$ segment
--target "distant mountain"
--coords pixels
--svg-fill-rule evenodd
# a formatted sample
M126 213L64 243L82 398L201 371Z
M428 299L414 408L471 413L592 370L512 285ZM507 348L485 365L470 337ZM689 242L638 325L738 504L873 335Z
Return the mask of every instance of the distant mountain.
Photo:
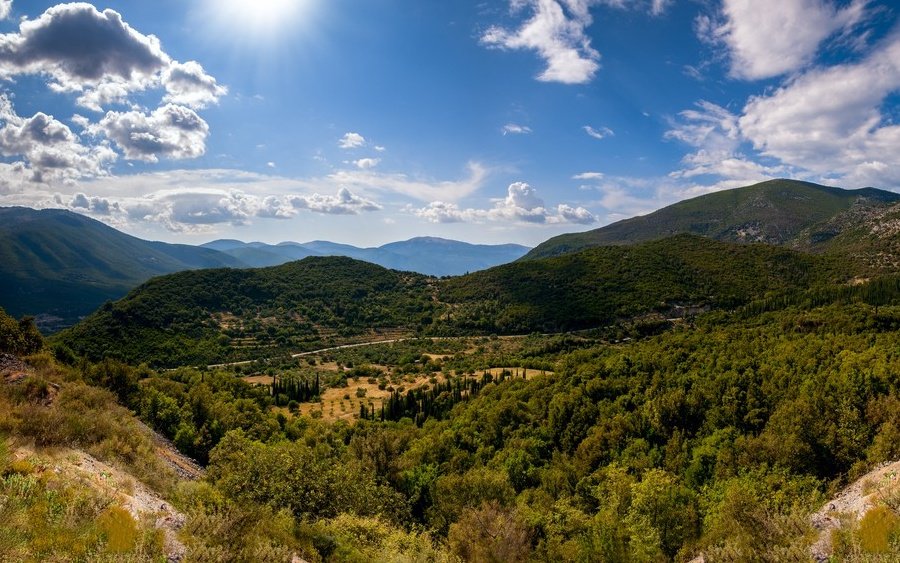
M900 223L886 229L881 219L890 218L889 210L900 203L900 194L873 188L849 190L790 180L773 180L746 187L713 193L680 202L646 215L623 220L595 230L557 236L537 246L523 258L530 259L561 255L596 246L632 244L687 233L725 241L743 243L759 242L813 252L826 252L832 249L852 249L865 254L868 247L872 260L884 252L885 246L897 246L888 238L900 231Z
M273 266L312 256L343 256L373 263L390 269L415 272L436 276L459 275L488 268L516 260L528 253L529 247L514 244L492 245L472 244L433 237L418 237L406 241L390 243L376 248L364 248L324 241L313 241L304 243L286 242L275 245L256 242L247 243L231 240L216 240L201 246L224 252L253 267Z
M0 305L14 316L35 315L43 329L52 329L72 324L95 309L105 301L122 297L132 288L154 276L189 269L243 266L237 259L212 249L145 241L125 234L92 219L64 210L37 210L19 207L0 208Z

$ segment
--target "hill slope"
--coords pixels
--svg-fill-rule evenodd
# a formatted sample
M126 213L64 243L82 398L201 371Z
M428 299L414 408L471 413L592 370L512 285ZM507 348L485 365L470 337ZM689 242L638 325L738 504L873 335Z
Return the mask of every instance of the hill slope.
M423 323L430 323L433 291L426 276L388 270L376 265L343 257L314 257L265 269L218 269L181 272L156 278L135 289L119 302L106 305L79 324L61 333L59 339L80 353L96 358L109 354L137 363L146 362L157 365L207 364L236 355L245 356L284 349L296 350L310 343L328 342L370 334L373 329L384 328L411 334Z
M900 194L871 188L847 190L792 180L772 180L747 187L713 193L680 202L646 215L623 220L592 231L557 236L539 245L524 257L530 259L561 255L594 246L632 244L684 233L689 233L719 240L743 243L758 242L817 252L830 250L834 238L853 230L851 237L860 251L863 247L878 246L880 237L872 230L878 226L872 220L872 215L900 201Z
M28 314L57 317L57 324L70 324L95 309L106 300L119 298L136 285L154 276L188 269L241 266L240 261L212 249L145 241L125 234L92 219L65 210L40 210L12 207L0 209L0 305L15 316Z
M179 273L151 280L120 301L103 308L58 338L79 353L98 359L109 353L133 362L149 362L155 365L207 364L258 357L265 357L362 339L377 339L404 334L442 335L520 333L588 328L656 311L668 314L678 306L733 306L774 292L815 286L846 278L839 261L764 245L737 245L686 235L630 247L603 247L564 257L509 264L465 276L442 280L394 271L347 258L315 257L276 267L254 270L210 270Z
M730 307L776 292L826 285L846 278L849 272L840 260L806 254L767 245L741 245L716 241L691 235L679 235L671 238L630 246L597 247L558 257L518 262L446 281L442 287L442 298L458 306L458 325L502 332L560 331L593 327L653 311L674 316L682 306Z
M202 246L220 250L251 266L258 267L272 266L312 256L344 256L377 264L387 268L403 271L409 271L436 276L459 275L510 262L520 258L528 252L528 247L514 244L492 245L473 244L433 237L418 237L405 241L395 242L372 248L364 248L324 241L313 241L305 243L285 242L275 245L255 242L251 243L229 240L219 240L208 243Z

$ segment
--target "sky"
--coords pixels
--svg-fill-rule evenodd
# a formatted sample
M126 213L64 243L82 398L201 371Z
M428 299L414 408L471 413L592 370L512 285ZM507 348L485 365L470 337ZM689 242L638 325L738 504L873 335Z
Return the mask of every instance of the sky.
M900 5L891 0L456 0L445 2L406 0L115 0L91 4L0 0L0 205L70 209L142 238L196 244L220 238L265 242L327 240L369 247L417 236L437 236L471 242L537 244L559 233L587 230L709 192L784 176L852 189L871 186L900 192Z

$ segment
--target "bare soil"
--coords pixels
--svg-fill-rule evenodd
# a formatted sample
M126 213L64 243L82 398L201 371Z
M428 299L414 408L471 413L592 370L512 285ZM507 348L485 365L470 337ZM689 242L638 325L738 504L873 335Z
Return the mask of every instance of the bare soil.
M831 539L833 531L840 528L844 522L860 521L866 513L877 505L879 500L900 489L900 461L880 465L844 489L811 516L812 526L820 531L818 538L809 551L816 562L829 561L832 550Z

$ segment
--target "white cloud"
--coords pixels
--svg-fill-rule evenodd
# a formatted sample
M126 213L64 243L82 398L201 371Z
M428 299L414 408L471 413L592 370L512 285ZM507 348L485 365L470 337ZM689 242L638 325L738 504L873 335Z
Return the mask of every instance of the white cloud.
M601 180L606 176L600 172L583 172L585 173L576 174L572 178L576 180L593 181L597 180Z
M105 198L95 197L89 197L83 193L77 192L68 203L69 208L76 211L90 212L99 215L110 215L113 210L119 211L119 205L116 203L111 204L109 200ZM57 201L62 202L61 196Z
M354 160L354 164L357 168L365 170L373 168L377 166L382 160L378 158L362 158L355 161Z
M487 175L487 170L479 163L469 163L468 168L469 173L468 177L457 181L437 181L413 179L404 174L390 174L380 173L369 170L344 170L335 172L326 179L331 183L342 186L349 186L359 190L368 191L389 192L399 194L424 201L454 201L470 195L479 189Z
M529 134L533 132L530 127L519 125L514 123L510 123L503 126L501 130L502 134L505 135L513 134L517 135L522 134Z
M184 105L196 109L202 109L218 102L219 98L227 94L227 88L218 84L215 78L207 74L199 63L195 61L189 61L185 63L172 63L163 75L163 82L167 91L163 101Z
M778 76L801 69L813 61L819 47L825 40L839 32L845 32L864 19L869 0L853 0L843 8L830 0L722 0L721 13L716 17L701 16L697 22L698 35L711 43L723 45L728 49L731 75L737 78L754 80Z
M558 205L556 209L548 209L542 199L538 197L535 189L525 182L516 182L509 185L506 198L494 201L494 206L489 209L460 208L457 204L441 201L434 201L422 208L408 208L408 210L417 216L433 223L475 222L494 221L540 224L555 224L568 223L589 224L595 222L595 217L584 207L573 207L563 204Z
M668 139L675 139L697 148L719 151L733 151L738 147L740 140L740 130L737 116L723 107L705 100L700 100L694 109L685 110L679 113L679 121L670 122L672 129L668 130L663 136Z
M97 111L110 104L127 102L130 94L163 85L167 91L166 100L200 108L216 102L226 91L194 61L180 64L164 52L156 36L142 34L125 22L120 14L110 9L101 12L87 2L54 5L36 19L21 21L18 32L0 35L0 76L9 79L21 74L42 75L50 78L49 87L57 92L78 94L77 102L84 107Z
M358 133L352 132L347 132L339 141L338 146L343 149L353 149L362 147L366 145L366 139Z
M334 196L321 195L317 193L310 196L294 196L289 199L292 206L297 209L307 209L318 213L333 214L355 215L361 212L368 212L380 210L381 206L374 202L353 194L349 189L342 186Z
M110 149L103 145L92 147L85 146L67 125L40 111L28 119L17 115L8 97L0 94L0 154L9 157L22 157L22 171L26 165L31 174L30 181L47 182L56 180L69 181L84 177L105 175L108 165L116 160L116 154Z
M481 42L488 47L516 50L523 49L537 51L547 67L536 77L539 81L579 84L591 81L599 68L600 55L591 45L585 29L593 22L588 9L590 2L582 0L565 0L566 10L561 3L554 0L511 0L511 5L515 12L527 6L533 13L532 17L523 23L520 28L512 31L496 26L491 27L481 36Z
M763 155L819 175L837 178L856 186L867 185L900 186L900 126L882 112L882 104L887 97L900 91L900 32L895 32L861 61L812 70L789 81L772 93L750 98L739 120L741 134Z
M13 0L0 0L0 19L6 19L10 16L12 8Z
M672 0L652 0L650 10L652 15L658 16L664 13L667 8L672 2Z
M786 170L783 166L766 166L752 160L740 152L741 136L738 116L722 107L702 99L694 109L686 110L679 113L679 120L671 122L672 128L664 134L665 138L678 140L696 148L694 152L685 155L682 160L683 167L670 173L671 178L687 179L702 176L713 176L719 179L718 188L736 187L761 181L785 174Z
M583 130L590 136L596 139L601 140L608 137L614 136L614 131L607 127L601 127L596 129L591 126L587 125L583 126Z
M182 159L199 157L205 153L205 142L209 132L208 124L189 108L172 104L167 104L147 114L140 111L118 112L110 112L97 124L90 126L89 131L95 135L104 135L115 143L124 153L127 159L157 162L159 158Z

